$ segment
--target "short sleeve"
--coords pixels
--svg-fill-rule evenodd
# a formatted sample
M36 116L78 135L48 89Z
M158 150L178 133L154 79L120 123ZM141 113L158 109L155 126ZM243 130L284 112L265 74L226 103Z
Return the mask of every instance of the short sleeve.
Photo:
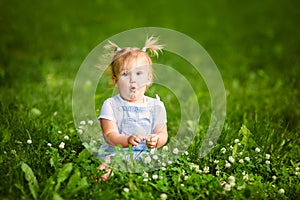
M156 100L155 107L154 124L154 128L156 125L163 124L167 123L167 116L165 107L163 102L159 100Z
M115 121L115 119L113 109L112 100L111 98L106 100L105 100L103 104L101 109L100 116L98 118L99 122L102 117L102 119L106 119L110 120Z

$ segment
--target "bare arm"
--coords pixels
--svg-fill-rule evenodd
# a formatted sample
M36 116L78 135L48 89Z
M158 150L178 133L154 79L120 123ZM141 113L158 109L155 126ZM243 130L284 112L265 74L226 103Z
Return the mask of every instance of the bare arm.
M153 131L153 134L150 135L150 138L147 139L147 146L150 148L158 148L162 147L166 143L168 139L167 126L166 124L160 124L155 127Z
M124 148L130 147L129 146L129 144L132 144L134 146L138 145L140 142L144 140L144 138L142 138L137 134L133 134L129 136L121 135L118 130L116 123L110 120L101 118L100 120L101 124L101 129L102 127L103 134L108 143L114 146L119 145L120 145Z

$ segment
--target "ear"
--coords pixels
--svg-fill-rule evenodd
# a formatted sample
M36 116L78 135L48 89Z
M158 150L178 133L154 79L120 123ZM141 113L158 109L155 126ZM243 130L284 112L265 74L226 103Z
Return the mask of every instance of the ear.
M114 83L114 86L117 87L117 80L116 76L112 76L112 79Z

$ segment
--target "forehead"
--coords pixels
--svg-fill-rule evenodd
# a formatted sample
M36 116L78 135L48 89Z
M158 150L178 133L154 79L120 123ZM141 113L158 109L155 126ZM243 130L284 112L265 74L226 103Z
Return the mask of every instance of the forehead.
M146 56L139 55L141 56L134 57L130 57L126 59L121 67L120 71L127 70L135 70L133 69L147 70L149 67L151 63L149 61Z

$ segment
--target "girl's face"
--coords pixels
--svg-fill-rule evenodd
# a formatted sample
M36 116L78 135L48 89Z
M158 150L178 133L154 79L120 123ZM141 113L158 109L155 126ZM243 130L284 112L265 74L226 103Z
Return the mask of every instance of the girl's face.
M147 87L151 84L150 77L149 63L147 63L145 59L134 59L132 62L128 63L127 69L122 69L117 81L116 78L113 78L115 84L118 89L120 94L123 99L132 102L140 102L142 101Z

